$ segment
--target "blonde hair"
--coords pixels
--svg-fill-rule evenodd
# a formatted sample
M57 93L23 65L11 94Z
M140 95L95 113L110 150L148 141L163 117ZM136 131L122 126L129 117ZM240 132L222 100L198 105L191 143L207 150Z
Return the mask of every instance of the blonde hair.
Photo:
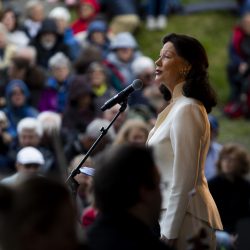
M33 8L39 5L40 6L43 8L44 8L43 2L39 0L31 0L27 2L25 6L26 14L29 18L30 17L32 16L32 12Z
M137 128L145 132L145 135L148 135L149 131L149 127L147 123L145 121L135 118L137 119L129 119L125 121L125 122L120 129L117 134L116 138L113 143L115 145L124 144L128 143L128 136L131 131L135 128Z

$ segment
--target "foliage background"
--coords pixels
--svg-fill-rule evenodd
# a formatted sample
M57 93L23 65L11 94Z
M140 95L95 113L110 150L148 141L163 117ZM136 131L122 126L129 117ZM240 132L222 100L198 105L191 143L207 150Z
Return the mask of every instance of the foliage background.
M243 144L250 150L250 121L244 119L230 120L223 115L222 109L227 100L229 92L228 83L226 73L226 67L228 60L228 45L233 27L239 20L239 16L234 12L227 10L219 11L206 11L188 14L173 14L168 17L168 25L165 31L149 31L145 29L145 23L143 23L137 33L135 34L140 47L144 54L156 60L162 45L161 40L166 33L173 32L191 35L201 41L207 51L210 64L209 74L211 83L217 92L218 98L218 104L212 113L218 118L220 126L220 131L218 141L222 143L231 142L237 142ZM182 5L198 3L203 2L196 0L184 0Z

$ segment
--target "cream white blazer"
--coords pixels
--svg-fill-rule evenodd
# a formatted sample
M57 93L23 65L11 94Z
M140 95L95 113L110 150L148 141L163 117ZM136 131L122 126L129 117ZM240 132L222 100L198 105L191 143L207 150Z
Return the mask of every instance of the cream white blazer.
M166 210L166 216L164 216L164 226L161 233L170 239L177 238L185 215L188 212L197 218L207 222L209 226L215 229L222 229L222 223L215 203L209 191L207 181L204 174L205 161L209 146L210 140L210 128L206 110L202 103L194 99L186 97L182 95L182 87L184 83L180 83L174 89L172 101L158 116L155 126L151 131L148 138L147 145L153 147L156 163L160 171L162 180L162 195L163 197L162 208Z

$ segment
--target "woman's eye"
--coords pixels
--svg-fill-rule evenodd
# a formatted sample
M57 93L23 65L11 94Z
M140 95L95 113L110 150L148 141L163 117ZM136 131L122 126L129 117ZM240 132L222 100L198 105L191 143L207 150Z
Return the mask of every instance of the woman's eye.
M171 58L171 56L169 55L163 55L163 58Z

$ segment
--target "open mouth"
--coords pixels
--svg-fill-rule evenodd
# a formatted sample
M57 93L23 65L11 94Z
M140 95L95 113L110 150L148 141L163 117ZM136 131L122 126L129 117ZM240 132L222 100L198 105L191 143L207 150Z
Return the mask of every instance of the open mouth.
M160 75L162 72L163 71L157 70L155 71L155 75Z

